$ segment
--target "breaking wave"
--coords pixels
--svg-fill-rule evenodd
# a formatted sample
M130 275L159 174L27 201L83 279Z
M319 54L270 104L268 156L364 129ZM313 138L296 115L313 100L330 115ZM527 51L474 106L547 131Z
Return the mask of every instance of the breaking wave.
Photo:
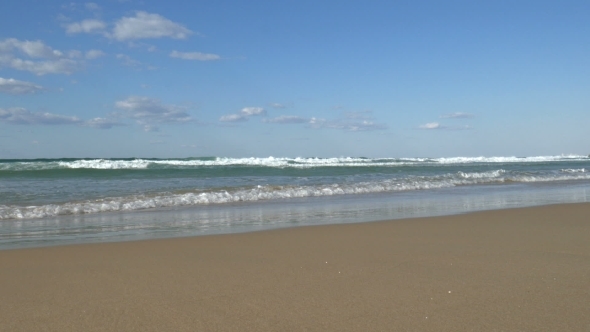
M513 163L535 163L585 160L589 160L588 156L576 155L563 155L559 156L513 157L464 157L442 158L355 158L351 157L335 158L277 158L273 157L261 158L225 158L221 157L176 159L50 159L34 160L0 160L0 171L26 171L60 169L92 169L105 170L163 168L183 168L221 166L242 166L284 168L340 167L387 167L432 165L475 164L488 163L492 164Z
M169 192L151 195L135 195L36 206L14 206L0 205L0 220L42 218L62 215L83 214L107 212L140 210L144 209L244 202L339 195L347 195L434 189L458 186L509 183L518 182L522 183L576 180L590 180L590 174L584 169L571 170L565 169L559 172L541 173L515 172L500 169L486 172L459 172L440 175L422 176L408 176L377 181L300 186L294 185L260 185L252 187L233 188L224 190L218 188L210 191L201 191L169 193Z

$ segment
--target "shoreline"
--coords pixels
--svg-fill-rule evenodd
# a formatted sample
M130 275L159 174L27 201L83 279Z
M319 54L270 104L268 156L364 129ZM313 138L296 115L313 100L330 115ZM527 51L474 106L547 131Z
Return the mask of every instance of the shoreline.
M205 330L241 331L307 330L397 330L420 331L493 330L590 330L590 221L590 203L571 203L471 212L453 215L355 223L302 226L241 233L2 250L0 254L0 322L0 331L77 331L136 330L147 331L170 330L184 331Z
M273 220L268 225L252 223L234 224L231 231L211 228L212 230L200 229L199 223L193 223L193 220L199 220L203 211L210 214L210 210L200 210L188 207L119 212L99 214L64 215L62 220L54 217L35 219L0 221L0 226L10 228L9 223L18 223L33 224L24 232L44 232L65 229L64 238L56 238L54 234L15 244L0 244L0 251L92 244L145 241L248 233L314 226L383 222L407 219L442 217L482 212L546 206L590 203L588 196L584 199L568 197L574 194L560 188L557 195L543 202L541 197L549 193L542 191L531 191L537 197L516 203L519 192L504 192L504 199L513 203L490 204L486 208L476 206L486 200L493 201L493 197L488 197L477 194L462 195L474 200L468 202L476 207L461 208L458 199L443 199L430 197L425 201L439 206L442 201L444 208L435 208L426 213L418 211L426 204L414 198L406 198L402 206L404 210L415 210L414 212L398 211L393 214L385 212L386 216L371 218L364 217L344 218L340 215L338 221L334 221L332 213L345 210L349 213L357 208L369 211L392 209L392 203L382 198L375 200L369 196L354 199L349 197L341 201L362 202L358 206L354 203L348 206L341 202L335 204L328 200L327 204L332 212L327 214L322 211L320 216L303 213L297 216L301 221L311 217L312 221L279 223ZM173 219L172 225L179 223L182 227L163 225L170 228L169 233L157 234L149 229L154 226L160 227L158 220ZM85 233L84 228L93 226L95 222L101 227L105 219L115 221L111 224L106 224L107 228L114 228L101 234ZM278 213L293 213L289 210L273 210L275 202L263 202L262 206L257 206L255 210L272 211L269 215L271 219L275 219ZM136 229L147 226L145 235L130 233L124 228L128 225ZM205 206L218 213L223 210L216 210L221 206ZM9 239L12 233L6 233ZM180 214L181 220L176 220ZM331 221L325 222L325 218Z

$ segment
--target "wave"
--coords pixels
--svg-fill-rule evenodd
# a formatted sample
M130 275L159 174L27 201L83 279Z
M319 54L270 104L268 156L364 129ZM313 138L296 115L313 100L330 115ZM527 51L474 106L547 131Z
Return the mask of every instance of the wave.
M271 200L340 195L348 195L435 189L459 186L512 183L523 183L580 180L590 180L590 175L585 169L571 170L561 170L561 172L535 173L508 171L501 169L491 171L481 172L459 172L428 176L409 176L376 181L299 186L295 185L266 185L262 186L221 189L176 193L169 192L151 195L136 195L72 202L34 206L14 206L0 205L0 220L17 219L29 219L69 215L123 211L131 211L154 208L161 208L262 201Z
M580 168L582 169L562 169L561 172L568 173L585 173L589 171L584 168Z
M590 157L579 155L562 155L560 156L511 157L462 157L440 158L365 158L351 157L329 158L277 158L273 157L261 158L227 158L223 157L203 158L171 159L106 159L26 160L0 160L0 171L28 171L62 169L82 169L115 170L127 169L132 170L145 169L211 167L216 166L239 166L285 168L341 167L386 167L471 164L533 163L568 161L588 161Z

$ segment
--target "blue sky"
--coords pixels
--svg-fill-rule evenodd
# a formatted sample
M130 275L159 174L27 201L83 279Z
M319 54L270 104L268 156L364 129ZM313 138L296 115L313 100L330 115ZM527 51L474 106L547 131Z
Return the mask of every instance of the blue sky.
M2 3L0 13L0 158L253 156L310 157L364 156L369 157L413 157L590 154L590 1L256 1L105 1L83 2L25 0Z

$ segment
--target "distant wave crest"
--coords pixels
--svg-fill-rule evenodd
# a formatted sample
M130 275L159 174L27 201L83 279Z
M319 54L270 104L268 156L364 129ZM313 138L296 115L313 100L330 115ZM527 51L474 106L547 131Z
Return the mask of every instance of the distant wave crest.
M339 167L391 167L406 166L467 164L482 163L496 164L509 163L533 163L588 160L588 156L574 155L563 155L559 156L511 157L463 157L441 158L358 158L352 157L330 158L277 158L273 157L261 158L226 158L222 157L210 158L164 159L77 159L59 160L29 160L10 161L0 160L0 171L27 171L61 169L89 169L106 170L162 168L185 168L223 166L239 166L285 168Z

